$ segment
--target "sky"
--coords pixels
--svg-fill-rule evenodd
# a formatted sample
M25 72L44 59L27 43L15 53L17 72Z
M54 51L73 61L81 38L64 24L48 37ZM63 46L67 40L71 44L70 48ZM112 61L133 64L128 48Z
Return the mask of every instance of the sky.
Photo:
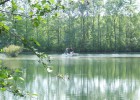
M140 4L140 0L136 0L136 1L138 4L139 6Z
M136 3L138 7L138 11L140 11L140 0L136 0Z

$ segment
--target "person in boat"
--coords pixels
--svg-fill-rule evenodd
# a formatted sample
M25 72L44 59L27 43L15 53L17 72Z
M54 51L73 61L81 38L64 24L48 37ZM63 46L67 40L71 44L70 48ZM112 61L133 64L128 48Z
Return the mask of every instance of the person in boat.
M66 48L65 52L66 56L69 52L69 48Z
M70 48L69 49L69 54L73 54L74 52L72 47Z
M72 48L66 48L65 52L66 56L68 54L73 54L74 53Z

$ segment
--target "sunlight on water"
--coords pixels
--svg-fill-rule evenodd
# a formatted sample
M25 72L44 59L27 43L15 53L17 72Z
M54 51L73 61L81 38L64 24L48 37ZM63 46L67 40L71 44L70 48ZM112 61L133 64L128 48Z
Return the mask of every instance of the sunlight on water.
M16 97L11 94L8 92L0 93L0 100L139 100L140 98L140 70L139 66L140 62L139 54L104 54L80 54L82 55L71 57L62 57L62 55L51 55L51 61L50 66L53 66L53 73L49 74L44 68L42 65L37 62L37 58L33 55L22 55L16 58L5 58L4 63L7 64L9 63L10 65L19 66L23 67L23 72L24 72L23 76L25 80L24 84L20 85L19 86L25 91L29 91L32 93L38 94L39 95L34 97L28 96L25 98ZM58 77L58 75L62 76L63 77ZM6 59L8 59L8 63L7 61Z
M39 58L35 55L20 55L17 57L11 57L4 54L0 54L0 59L4 60L2 59L7 60L39 60Z
M120 57L140 57L140 54L80 54L76 56L69 56L62 54L61 57L59 56L61 55L50 55L53 57L58 58L56 57L60 58L73 58L72 59L76 58L74 59L79 58L101 58L106 57L104 58L113 57L113 58L117 57L115 58Z

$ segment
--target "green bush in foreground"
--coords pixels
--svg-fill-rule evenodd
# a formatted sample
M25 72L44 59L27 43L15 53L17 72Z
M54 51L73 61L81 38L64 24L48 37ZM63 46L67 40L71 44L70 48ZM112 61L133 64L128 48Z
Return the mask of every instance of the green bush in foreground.
M14 57L18 56L19 53L23 51L22 50L23 48L19 46L13 45L9 45L8 47L4 47L3 50L3 52L7 53L6 54L11 56Z
M0 90L1 92L8 91L14 94L14 95L24 97L25 96L23 92L24 91L21 91L19 87L15 84L17 81L24 82L24 79L20 76L22 76L22 72L21 69L15 69L13 70L3 65L1 59L0 61Z

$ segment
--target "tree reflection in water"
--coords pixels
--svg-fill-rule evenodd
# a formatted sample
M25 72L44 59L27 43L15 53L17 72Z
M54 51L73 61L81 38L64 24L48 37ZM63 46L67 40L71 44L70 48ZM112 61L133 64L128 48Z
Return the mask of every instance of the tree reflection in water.
M7 92L3 94L2 92L0 95L0 100L15 100L15 98L19 100L137 100L138 97L139 99L140 91L140 83L139 76L140 70L139 66L140 62L139 63L140 58L128 57L127 58L123 57L119 58L120 57L114 58L110 57L96 58L97 57L91 58L79 58L75 57L71 58L66 58L54 57L53 60L52 64L53 68L53 72L52 74L46 73L48 72L44 69L42 65L36 62L38 61L34 60L19 60L17 64L22 64L19 66L22 66L24 71L25 83L21 85L21 88L23 88L23 90L29 91L32 93L37 93L38 95L37 97L31 98L33 97L22 98L16 97L11 94ZM63 78L57 77L58 74L63 76ZM11 61L15 64L16 66L16 62ZM10 59L9 62L11 64Z

